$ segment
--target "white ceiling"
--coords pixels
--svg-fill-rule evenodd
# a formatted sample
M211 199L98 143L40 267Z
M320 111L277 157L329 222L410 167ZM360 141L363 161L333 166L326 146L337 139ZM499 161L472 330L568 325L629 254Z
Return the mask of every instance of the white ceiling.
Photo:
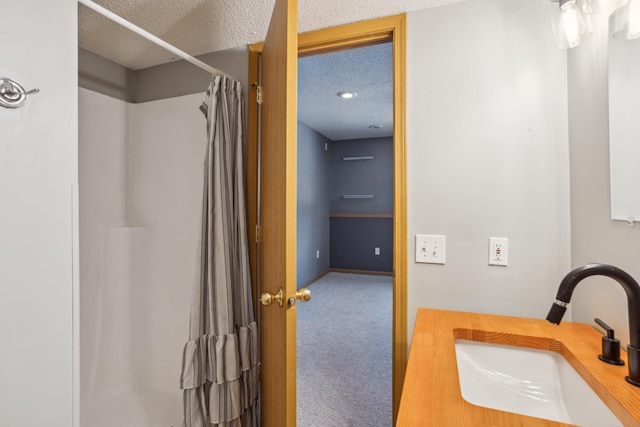
M94 0L98 4L194 56L240 46L264 40L275 0ZM139 69L174 61L172 55L84 6L79 5L79 46L133 70ZM298 0L298 24L300 33L390 15L460 2L465 0Z
M390 136L392 132L391 58L389 44L302 58L299 62L299 120L333 140L350 139L380 136ZM264 40L275 0L93 0L98 4L140 27L194 56L236 47ZM130 69L137 70L177 60L173 55L84 6L79 5L79 46ZM298 0L298 25L300 33L374 18L461 2L466 0ZM346 101L336 96L339 90L350 90L358 93L357 98ZM379 130L369 129L369 125L383 125Z

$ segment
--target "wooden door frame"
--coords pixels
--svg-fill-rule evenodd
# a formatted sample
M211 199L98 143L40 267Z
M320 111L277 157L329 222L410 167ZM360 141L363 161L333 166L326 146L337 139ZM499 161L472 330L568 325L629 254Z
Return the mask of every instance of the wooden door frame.
M406 14L398 15L300 34L298 38L298 57L342 50L387 42L393 42L393 109L394 119L393 142L394 170L394 185L393 230L394 234L393 261L394 276L393 287L393 353L392 384L394 421L397 415L407 361L408 341L407 330L407 234L406 123L405 104L406 96ZM257 201L258 178L258 118L257 91L254 83L259 81L259 57L262 51L262 43L249 45L249 77L247 177L247 198L249 241L256 242ZM250 243L250 260L252 277L256 277L257 246ZM257 305L257 292L254 279L254 299Z

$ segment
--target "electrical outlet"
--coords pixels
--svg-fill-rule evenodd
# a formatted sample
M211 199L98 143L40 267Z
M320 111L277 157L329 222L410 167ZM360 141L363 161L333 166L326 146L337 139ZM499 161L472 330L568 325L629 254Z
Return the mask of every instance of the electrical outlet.
M420 263L445 264L446 258L446 236L442 235L416 235L416 247L415 262Z
M508 265L508 238L503 238L489 237L489 265L504 266Z

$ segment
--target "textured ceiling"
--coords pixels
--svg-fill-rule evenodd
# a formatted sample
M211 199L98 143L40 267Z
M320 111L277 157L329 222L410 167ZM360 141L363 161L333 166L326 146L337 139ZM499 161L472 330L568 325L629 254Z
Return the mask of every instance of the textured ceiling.
M240 46L264 40L275 0L97 0L95 2L194 56ZM175 59L167 52L83 6L79 4L79 46L133 70L144 68L169 62ZM405 12L419 10L459 2L464 0L298 0L299 33Z
M393 132L392 48L390 43L300 58L298 62L298 119L310 127L334 141L348 139L391 136ZM356 96L351 99L343 99L336 94L341 91L355 92ZM370 129L369 125L381 125L381 129Z
M393 131L391 50L388 44L301 58L299 62L299 120L333 140L391 136ZM275 0L93 0L127 20L194 56L236 47L264 40ZM136 70L177 60L173 55L85 7L79 4L79 46L131 69ZM457 3L466 0L298 0L298 24L300 33L385 16ZM335 94L342 90L356 91L357 97L348 101L340 98ZM381 125L381 129L370 129L369 125Z

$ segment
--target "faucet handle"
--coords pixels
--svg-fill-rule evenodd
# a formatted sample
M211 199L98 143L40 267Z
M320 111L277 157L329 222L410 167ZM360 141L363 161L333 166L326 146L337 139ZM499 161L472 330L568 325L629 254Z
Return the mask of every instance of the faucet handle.
M607 338L614 339L615 339L615 331L601 320L602 319L596 318L594 320L596 324L597 324L605 330L607 334Z
M597 356L600 360L610 364L619 365L624 365L624 361L620 359L620 341L615 338L615 331L597 317L593 321L605 330L607 335L602 337L602 354Z

